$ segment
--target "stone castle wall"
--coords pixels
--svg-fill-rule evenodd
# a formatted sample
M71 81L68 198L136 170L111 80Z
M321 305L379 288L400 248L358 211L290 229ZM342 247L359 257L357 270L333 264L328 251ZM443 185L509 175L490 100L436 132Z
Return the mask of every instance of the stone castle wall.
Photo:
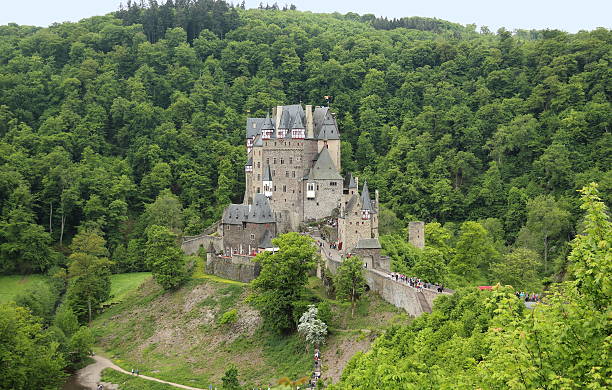
M387 273L374 269L364 269L364 276L370 290L377 292L384 300L399 308L403 309L411 316L418 316L426 312L430 312L434 301L440 294L433 290L425 289L418 290L407 285L389 278ZM326 268L334 275L342 262L327 257L323 254L322 255L326 260Z
M342 180L315 180L309 182L314 182L316 185L315 198L309 199L304 196L304 215L306 216L305 220L317 220L330 216L333 210L339 207L342 198L343 184ZM307 181L302 182L304 194L306 193ZM335 185L330 184L335 182Z
M223 238L220 236L214 236L207 234L202 234L197 236L189 236L183 237L181 248L184 253L188 255L192 255L197 254L201 247L207 252L211 244L216 252L223 252Z
M222 256L210 253L207 253L206 269L206 273L211 274L228 279L239 281L246 283L250 282L258 276L260 271L260 265L252 261L253 257L240 255L234 255L230 257Z

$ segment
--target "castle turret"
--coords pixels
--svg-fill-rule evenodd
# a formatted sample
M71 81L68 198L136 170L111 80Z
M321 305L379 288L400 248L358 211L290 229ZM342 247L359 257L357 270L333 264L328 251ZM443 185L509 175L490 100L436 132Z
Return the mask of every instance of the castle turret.
M267 115L262 125L261 130L261 138L264 139L269 139L273 137L275 128L273 123L269 115Z
M297 114L293 122L291 130L288 134L289 137L289 135L294 139L304 139L306 135L306 130L301 118L299 114Z
M362 208L361 206L362 218L364 220L369 220L372 212L373 210L368 188L367 183L365 180L364 185L362 191L361 198L361 202Z
M266 164L264 171L262 183L264 194L267 198L271 198L272 196L273 190L273 186L271 173L269 165L270 164Z

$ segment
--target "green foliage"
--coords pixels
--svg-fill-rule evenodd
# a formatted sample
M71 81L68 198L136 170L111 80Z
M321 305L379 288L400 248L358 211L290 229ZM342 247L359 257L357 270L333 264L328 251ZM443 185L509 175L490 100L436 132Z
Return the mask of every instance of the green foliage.
M256 259L261 265L261 273L252 283L254 294L252 300L254 304L261 312L267 326L278 331L287 331L294 330L296 326L294 302L299 301L308 279L308 272L314 267L316 250L310 238L293 232L281 235L273 240L273 244L280 249L276 253L264 252L258 255Z
M498 262L491 264L490 270L492 283L500 283L503 285L510 285L518 290L529 291L541 291L539 272L541 268L541 257L535 252L526 248L516 248L511 252L504 255Z
M63 370L65 365L64 359L58 348L58 344L46 338L41 324L24 309L13 304L0 304L0 388L17 390L36 389L52 390L58 388L63 382L66 375Z
M165 226L152 225L147 228L147 240L145 252L147 263L151 270L154 278L163 288L167 290L177 288L186 280L187 274L185 267L184 256L177 244L177 236Z
M50 283L42 281L38 281L31 284L23 291L14 298L17 305L29 309L32 315L43 319L44 323L49 323L52 317L61 293Z
M232 309L223 313L217 322L221 325L230 324L232 324L236 322L238 318L238 314L237 309Z
M95 231L84 230L75 236L71 248L73 252L69 257L68 275L69 279L66 295L66 300L81 322L91 321L93 312L99 308L110 296L110 270L111 262L106 258L107 252L104 239Z
M365 291L366 281L363 275L363 262L359 257L353 256L343 260L342 264L338 268L336 274L334 277L334 284L336 296L342 300L350 301L352 305L351 316L353 316L356 302Z
M222 378L221 377L222 383L222 389L227 390L239 390L241 387L238 378L238 371L235 366L231 366L230 368L226 370Z
M584 234L576 237L572 243L571 259L574 280L552 285L543 303L527 311L512 289L499 287L491 291L480 291L475 288L460 290L451 296L442 296L437 299L431 314L419 317L409 325L392 329L378 339L370 351L355 356L349 363L338 384L333 385L331 389L371 388L417 388L430 387L440 389L502 388L506 389L557 388L582 388L603 389L609 387L612 368L609 353L609 309L612 298L610 287L611 228L605 205L600 201L596 185L592 184L581 190L583 197L582 209L586 210ZM501 275L506 268L515 269L537 259L537 255L526 249L517 249L500 261L500 269L495 271ZM516 272L506 277L518 278Z
M485 228L477 222L467 221L462 224L455 248L455 254L449 265L453 272L466 280L473 281L482 279L489 266L500 256L492 238Z

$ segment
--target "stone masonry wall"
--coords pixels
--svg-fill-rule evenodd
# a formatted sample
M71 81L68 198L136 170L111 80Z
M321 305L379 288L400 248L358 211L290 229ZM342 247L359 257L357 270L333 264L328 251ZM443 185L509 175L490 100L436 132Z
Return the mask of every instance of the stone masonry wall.
M222 237L218 236L213 236L205 234L197 236L184 237L181 246L181 248L185 254L190 255L197 254L200 248L204 248L207 252L212 242L215 252L223 252L223 242Z
M364 269L364 275L370 290L377 292L386 301L399 308L403 309L410 315L415 317L427 312L431 312L435 298L440 295L432 290L424 289L417 291L418 290L403 283L395 281L388 277L388 274L374 269ZM322 253L322 257L326 259L326 266L332 274L335 274L341 262L327 257Z
M304 220L317 220L330 216L333 210L339 207L341 201L342 195L343 184L342 180L315 180L316 185L315 198L311 199L304 197ZM306 193L307 182L303 181L303 191ZM337 184L331 185L332 182Z
M206 273L211 274L228 279L239 281L246 283L250 282L258 276L260 271L260 266L252 261L253 257L249 256L235 255L228 257L216 255L211 253L207 253L206 269Z

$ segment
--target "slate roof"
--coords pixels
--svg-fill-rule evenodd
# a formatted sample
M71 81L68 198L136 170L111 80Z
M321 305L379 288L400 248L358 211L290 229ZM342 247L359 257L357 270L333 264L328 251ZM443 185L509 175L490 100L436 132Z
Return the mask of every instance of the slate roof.
M266 230L258 246L258 248L266 249L267 248L273 248L272 240L273 236L270 230Z
M319 131L324 121L327 116L329 109L328 107L315 107L313 114L314 131L316 135Z
M302 119L300 115L298 115L294 118L291 129L305 129Z
M381 245L377 238L372 238L368 239L360 239L357 243L355 247L355 249L381 249Z
M361 196L362 210L368 210L373 211L373 208L371 202L368 188L367 184L367 180L363 186Z
M345 209L347 213L353 212L353 209L358 200L358 195L356 194L354 194L348 201Z
M344 183L343 184L344 188L356 188L357 186L353 176L351 173L348 173L344 179Z
M315 162L308 175L307 180L343 180L342 176L338 172L338 171L333 162L327 148L323 148L319 154Z
M275 218L270 206L268 199L262 194L256 194L252 205L235 204L230 204L224 211L222 219L224 224L239 225L244 222L255 223L276 223Z
M339 140L339 133L337 125L335 119L329 114L325 120L324 120L318 133L317 134L317 139L324 140Z
M258 135L257 135L253 144L254 147L259 147L263 146L263 141L260 134Z
M253 158L251 157L250 156L245 166L253 166Z
M266 164L265 168L264 169L263 177L263 181L272 181L272 178L270 169L269 164Z
M261 128L265 120L265 118L247 118L246 129L246 138L252 138L261 133Z

